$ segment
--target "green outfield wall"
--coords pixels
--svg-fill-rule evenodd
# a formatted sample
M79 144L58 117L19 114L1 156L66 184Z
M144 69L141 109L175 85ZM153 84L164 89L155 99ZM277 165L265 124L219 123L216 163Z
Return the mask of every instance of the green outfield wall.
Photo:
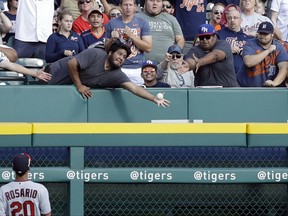
M49 189L53 215L86 216L131 216L233 216L251 215L284 216L288 215L288 165L287 161L288 131L288 90L283 88L240 89L148 89L152 94L165 91L165 96L172 104L165 109L145 100L139 98L124 90L118 89L101 89L93 90L93 97L85 101L73 86L1 86L0 97L1 101L0 108L0 183L4 184L16 178L10 166L14 154L25 151L31 154L33 158L30 179L44 184Z

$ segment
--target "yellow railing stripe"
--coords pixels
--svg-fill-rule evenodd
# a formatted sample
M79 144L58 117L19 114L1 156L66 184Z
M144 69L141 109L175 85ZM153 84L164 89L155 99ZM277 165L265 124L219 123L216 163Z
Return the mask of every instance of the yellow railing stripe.
M194 133L246 133L246 123L201 123L197 124L193 123L184 123L186 124L179 123L175 124L151 123L33 123L33 134L71 134L75 133L82 134L88 133L103 134L146 134L161 134Z
M247 134L288 134L288 123L250 123L248 124L247 125Z
M0 135L27 135L32 134L32 124L26 123L0 123Z

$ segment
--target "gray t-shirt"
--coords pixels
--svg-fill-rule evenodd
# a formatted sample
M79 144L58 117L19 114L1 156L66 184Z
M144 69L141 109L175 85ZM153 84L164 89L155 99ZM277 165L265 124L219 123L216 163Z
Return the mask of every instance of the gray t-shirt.
M149 24L150 30L151 30L152 40L152 51L148 53L145 53L145 56L146 60L150 60L157 61L158 63L162 62L164 56L168 49L171 45L175 44L175 41L176 35L183 35L181 28L176 18L170 14L162 13L156 16L150 16L149 14L145 13L137 13L137 16L139 16L145 19Z
M79 64L79 74L82 84L92 88L105 88L109 87L113 88L118 87L125 82L130 82L129 78L122 72L120 68L112 70L104 70L104 66L107 55L106 51L102 49L98 48L93 48L91 49L87 49L83 51L79 54L75 56ZM56 62L51 64L50 68L50 72L52 75L52 80L47 84L71 84L73 83L70 77L67 62L73 57L67 57Z
M234 69L234 65L232 52L229 43L223 40L218 40L214 46L213 50L220 50L224 52L226 56L225 60L215 62L215 63L205 65L200 67L195 75L195 87L200 86L214 86L233 87L237 87L239 86L236 79L236 74ZM191 58L193 53L197 56L195 57L201 58L207 54L207 53L202 50L199 46L196 46L191 48L184 59Z

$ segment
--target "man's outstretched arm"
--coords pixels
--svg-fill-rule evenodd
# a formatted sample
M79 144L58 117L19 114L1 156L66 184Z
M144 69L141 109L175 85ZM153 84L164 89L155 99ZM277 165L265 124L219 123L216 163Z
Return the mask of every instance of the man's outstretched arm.
M146 99L155 103L159 106L161 105L161 106L165 108L165 107L169 106L170 102L170 101L167 100L163 98L164 99L158 99L153 95L151 94L143 88L138 86L137 86L131 82L126 82L121 84L121 87L142 98Z

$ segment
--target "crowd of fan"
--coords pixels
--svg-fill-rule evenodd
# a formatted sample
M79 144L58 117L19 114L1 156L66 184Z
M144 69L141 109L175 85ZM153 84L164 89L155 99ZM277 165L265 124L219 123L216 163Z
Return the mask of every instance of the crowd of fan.
M155 87L189 88L210 86L219 87L284 87L288 74L288 56L287 52L288 30L288 4L283 0L270 0L263 2L256 0L217 0L208 3L207 0L194 1L178 0L146 0L142 3L135 0L82 0L70 0L52 1L28 1L7 0L8 10L0 12L1 31L3 43L0 47L1 55L0 67L36 77L50 84L72 84L56 78L58 76L46 69L35 72L28 71L13 63L19 58L40 58L45 60L50 66L64 58L71 59L88 49L100 49L108 51L110 47L116 40L130 47L131 54L126 58L121 66L121 70L133 84L146 88Z

